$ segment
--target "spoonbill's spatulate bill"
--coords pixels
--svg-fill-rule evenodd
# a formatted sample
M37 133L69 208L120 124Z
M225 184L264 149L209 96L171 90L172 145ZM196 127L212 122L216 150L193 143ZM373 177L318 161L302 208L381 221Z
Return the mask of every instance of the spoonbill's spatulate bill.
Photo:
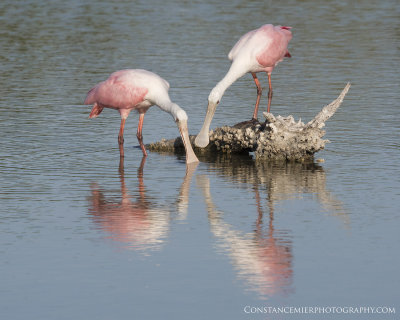
M289 42L292 38L291 27L283 26L275 26L271 24L266 24L255 30L249 32L242 36L229 53L228 57L232 62L230 69L225 76L211 91L209 95L207 113L202 128L195 141L196 146L201 147L206 147L209 142L209 128L217 106L227 88L246 73L250 72L257 87L257 98L252 119L257 119L258 109L262 91L260 83L256 75L259 72L266 72L268 76L269 87L267 112L269 112L272 98L272 94L271 73L275 66L286 57L291 57L287 47Z
M188 118L186 112L176 104L171 101L168 94L169 87L169 83L156 74L145 70L137 69L129 69L113 72L108 79L98 84L89 91L83 104L94 104L89 118L94 118L98 116L104 108L110 108L118 110L121 116L121 124L118 139L119 144L122 145L124 140L123 137L125 122L129 114L132 110L136 110L139 114L139 122L137 132L137 137L144 156L148 156L143 143L142 131L144 116L146 112L151 106L156 105L161 109L171 114L178 126L186 151L186 163L199 162L192 149L189 138L187 123Z

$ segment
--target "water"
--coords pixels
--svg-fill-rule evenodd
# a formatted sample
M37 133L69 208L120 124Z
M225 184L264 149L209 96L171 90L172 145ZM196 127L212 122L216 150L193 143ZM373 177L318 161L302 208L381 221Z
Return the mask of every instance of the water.
M398 314L399 174L399 6L397 1L348 2L344 1L232 1L223 5L216 1L62 1L42 2L28 1L3 1L0 5L0 160L0 274L0 310L3 319L308 319L395 319L393 314L332 315L282 314L246 314L245 307L316 306L395 307ZM273 73L274 97L271 110L274 114L289 115L308 121L326 104L333 100L349 80L352 86L341 107L327 123L326 138L332 142L315 157L325 159L324 163L299 164L257 163L249 157L227 157L203 158L197 168L185 169L184 156L150 153L144 164L135 136L137 116L132 113L126 125L124 170L120 170L117 136L120 120L117 112L107 109L95 120L87 119L91 107L81 105L88 90L115 70L126 68L143 68L156 72L171 83L170 97L188 112L190 133L197 134L204 118L207 95L230 67L226 55L240 35L265 23L292 25L294 36L289 48L293 57L282 62ZM256 92L251 76L245 76L228 89L217 110L212 127L235 123L250 118ZM145 143L178 136L178 130L170 117L153 106L146 115L143 133ZM267 78L259 75L264 87ZM260 108L267 104L263 96Z

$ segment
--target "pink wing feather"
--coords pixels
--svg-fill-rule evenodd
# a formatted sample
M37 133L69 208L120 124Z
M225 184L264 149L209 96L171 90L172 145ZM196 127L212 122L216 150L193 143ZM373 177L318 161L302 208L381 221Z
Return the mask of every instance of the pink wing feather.
M267 67L272 68L280 61L282 61L283 57L291 57L291 56L287 49L288 43L292 37L291 27L287 26L274 26L271 24L266 24L259 28L248 32L240 38L228 54L228 58L232 60L236 59L237 55L241 54L242 49L243 49L247 46L261 47L256 59L261 65ZM251 53L251 50L247 51ZM263 46L264 42L266 45Z
M291 56L287 49L288 44L292 37L291 27L284 26L286 27L267 25L260 28L259 30L270 40L266 46L259 52L256 58L259 64L265 67L269 68L269 72L285 57L291 57Z
M86 104L90 104L97 103L103 107L107 107L116 109L127 108L132 108L142 102L143 102L144 98L148 91L147 88L138 87L119 79L117 75L111 75L109 79L100 83L90 90L84 102Z

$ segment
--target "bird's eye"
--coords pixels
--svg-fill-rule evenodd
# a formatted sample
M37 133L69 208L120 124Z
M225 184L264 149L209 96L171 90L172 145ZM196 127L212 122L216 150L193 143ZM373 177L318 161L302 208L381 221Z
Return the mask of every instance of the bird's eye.
M217 103L218 105L220 102L220 100L218 100Z

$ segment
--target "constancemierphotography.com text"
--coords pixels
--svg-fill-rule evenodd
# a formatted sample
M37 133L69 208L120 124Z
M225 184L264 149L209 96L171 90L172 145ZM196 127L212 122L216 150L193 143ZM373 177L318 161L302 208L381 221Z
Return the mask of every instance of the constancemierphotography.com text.
M291 315L301 314L316 315L340 315L358 315L368 314L385 315L392 315L396 314L395 307L385 306L300 306L281 306L277 307L271 306L253 306L247 305L243 307L243 313L251 315L259 314L272 315L282 314Z

